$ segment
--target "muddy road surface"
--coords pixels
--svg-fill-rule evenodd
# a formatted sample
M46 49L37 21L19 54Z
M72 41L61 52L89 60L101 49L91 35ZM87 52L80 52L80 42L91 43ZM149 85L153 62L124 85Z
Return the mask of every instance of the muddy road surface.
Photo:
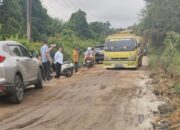
M59 80L54 79L46 84L42 90L28 89L25 94L24 100L21 104L17 105L8 104L4 99L0 99L0 130L20 130L18 129L27 130L149 130L151 129L150 118L151 118L153 109L156 109L156 100L151 91L148 85L149 79L148 73L145 69L133 70L106 70L99 66L94 67L96 68L87 69L83 69L71 78L63 78Z

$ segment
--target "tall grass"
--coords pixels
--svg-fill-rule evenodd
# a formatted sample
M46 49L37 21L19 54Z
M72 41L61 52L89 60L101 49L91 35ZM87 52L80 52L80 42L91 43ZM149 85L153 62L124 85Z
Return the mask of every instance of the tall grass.
M159 47L152 47L151 45L149 60L150 58L150 67L153 68L161 67L166 73L174 78L174 83L175 81L173 88L174 89L176 93L180 94L180 34L174 32L170 32L166 34L168 35L167 36L163 43L163 46Z

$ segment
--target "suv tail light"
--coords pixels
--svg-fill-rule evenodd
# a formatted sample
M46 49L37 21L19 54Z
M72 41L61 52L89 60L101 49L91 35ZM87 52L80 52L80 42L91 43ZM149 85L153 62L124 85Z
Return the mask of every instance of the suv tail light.
M7 58L5 56L1 56L0 54L0 63L1 63Z

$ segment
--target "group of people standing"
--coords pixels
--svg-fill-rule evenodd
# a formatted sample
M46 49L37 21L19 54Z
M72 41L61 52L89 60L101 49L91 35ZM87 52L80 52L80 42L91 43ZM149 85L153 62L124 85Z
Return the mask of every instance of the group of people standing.
M53 63L55 67L55 70L56 74L55 78L59 79L61 75L61 66L62 68L64 58L63 53L63 49L64 48L60 47L59 48L56 52L53 58L50 56L50 52L56 48L56 46L54 45L49 48L48 45L48 41L46 40L44 40L44 43L40 50L41 60L43 66L43 70L44 74L43 75L43 79L44 81L48 81L51 80L51 74L50 76L52 65ZM75 72L78 72L78 66L79 56L78 49L76 48L74 48L73 53L73 59L75 67Z

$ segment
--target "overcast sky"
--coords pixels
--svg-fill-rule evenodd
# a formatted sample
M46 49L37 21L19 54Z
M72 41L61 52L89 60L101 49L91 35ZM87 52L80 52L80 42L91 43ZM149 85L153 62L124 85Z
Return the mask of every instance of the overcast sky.
M47 8L49 16L56 17L56 18L63 19L63 21L66 21L70 18L71 14L79 9L81 9L87 13L87 18L88 22L97 21L109 21L112 25L112 27L119 27L119 28L123 27L123 28L134 24L138 22L140 11L144 8L145 4L143 0L41 0L44 7Z

